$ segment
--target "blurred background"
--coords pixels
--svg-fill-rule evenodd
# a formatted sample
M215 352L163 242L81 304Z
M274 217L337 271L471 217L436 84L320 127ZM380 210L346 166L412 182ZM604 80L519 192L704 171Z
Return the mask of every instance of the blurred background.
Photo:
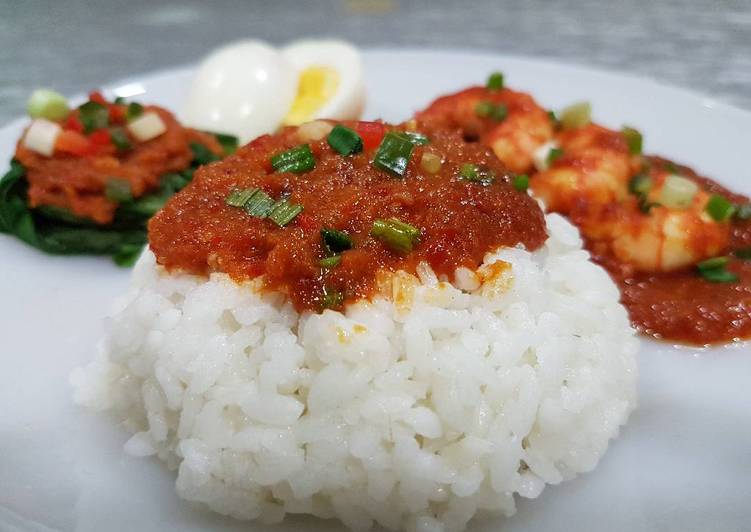
M161 68L196 62L214 46L239 38L261 38L279 44L301 36L335 35L364 47L392 47L401 46L492 49L504 54L527 55L633 73L701 92L751 110L751 0L618 0L611 2L599 0L310 0L306 1L194 0L0 0L0 123L23 113L27 96L33 88L46 86L71 95L120 78Z

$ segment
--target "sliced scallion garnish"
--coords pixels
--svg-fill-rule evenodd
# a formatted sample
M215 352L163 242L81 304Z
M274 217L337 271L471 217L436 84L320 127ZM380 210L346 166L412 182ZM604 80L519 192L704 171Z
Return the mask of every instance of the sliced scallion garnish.
M751 219L751 203L747 203L741 204L736 205L734 216L736 219L744 221Z
M483 168L478 165L470 163L465 163L460 167L459 176L461 180L469 181L479 183L483 185L490 185L495 179L495 174L490 170Z
M276 203L271 197L262 190L256 189L250 197L245 203L243 207L248 214L255 217L262 218L269 216Z
M549 167L552 164L558 159L564 155L564 149L560 148L555 147L555 148L550 149L546 158L546 162Z
M343 292L334 288L324 287L323 291L322 304L323 309L334 309L342 306L344 300L344 296Z
M330 269L336 267L341 261L341 255L336 255L327 257L320 260L319 263L320 266L325 269Z
M260 189L256 188L247 188L249 189L236 190L230 193L225 200L225 204L235 207L244 207L248 200Z
M353 130L338 123L327 136L327 142L332 148L340 154L346 156L361 152L363 149L363 139Z
M720 283L734 282L738 280L738 276L726 269L729 261L728 257L720 256L721 257L716 257L700 262L696 266L699 273L703 278L711 282Z
M560 115L560 123L564 129L575 129L583 127L587 125L591 122L591 106L589 102L584 101L573 104L563 109Z
M271 164L275 171L280 173L289 172L300 174L312 170L315 166L315 160L309 144L303 144L274 155L271 159Z
M659 195L660 202L668 208L681 209L688 208L691 204L699 189L698 185L693 181L684 177L676 175L670 175L666 177Z
M84 129L84 133L88 134L94 131L94 130L107 127L109 122L109 110L103 105L93 101L89 101L79 106L79 119Z
M527 191L529 184L529 176L525 174L519 174L512 179L512 184L515 189L519 191Z
M375 167L388 172L395 176L402 177L405 173L414 148L414 144L411 139L402 133L394 131L389 131L384 137L378 148L373 161Z
M68 116L70 109L66 98L58 92L46 89L36 89L31 95L27 104L27 112L31 118L44 118L53 121L62 120Z
M325 250L328 255L335 255L352 248L353 247L353 243L352 239L346 232L328 228L322 228L320 232L322 243Z
M421 146L429 144L430 142L429 138L425 135L417 132L411 131L407 131L403 133L415 146Z
M705 208L706 211L712 219L718 222L722 222L726 221L732 217L735 211L735 207L731 202L721 195L716 194L711 196Z
M370 235L381 241L389 248L397 252L406 254L412 251L415 245L419 240L421 233L419 229L411 225L394 218L388 219L376 219L371 230Z
M499 72L494 72L490 74L486 83L486 87L491 90L498 90L503 89L504 85L504 77L503 73Z
M108 199L119 203L129 201L133 199L132 191L130 182L128 180L119 178L111 178L106 182L105 189L105 197Z
M506 105L502 103L494 103L490 101L479 101L475 107L475 113L478 117L491 119L497 121L503 121L506 117L508 113L508 109Z
M298 204L291 203L288 199L285 198L275 203L271 211L268 215L268 218L281 228L288 224L303 211L303 206Z
M745 260L751 260L751 247L744 247L746 248L741 248L734 251L733 254L738 258Z
M636 129L628 126L624 126L621 131L624 138L628 146L629 152L633 155L638 155L642 153L643 141L643 137L641 133Z
M629 185L629 192L636 195L644 195L648 194L652 187L652 179L648 175L644 174L637 174L630 180Z
M119 127L117 128L111 128L110 135L111 141L118 151L124 151L132 148L132 144L126 133L124 129Z
M126 110L125 115L128 122L132 121L139 117L143 114L144 110L143 106L139 103L135 102L128 103Z

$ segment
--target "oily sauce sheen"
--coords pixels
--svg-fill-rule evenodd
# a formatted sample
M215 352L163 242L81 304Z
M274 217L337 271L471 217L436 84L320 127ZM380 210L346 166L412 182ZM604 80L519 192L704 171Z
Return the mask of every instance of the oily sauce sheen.
M713 283L703 279L694 268L662 273L634 273L610 256L597 254L597 250L591 247L595 260L603 265L620 286L623 304L627 307L633 324L644 333L667 340L696 345L706 345L751 338L751 261L732 258L732 251L751 247L751 221L733 221L727 253L731 260L728 269L740 277L736 283ZM698 175L691 169L681 165L676 165L681 175L696 181L701 187L712 193L720 194L735 203L748 203L748 198L731 192L712 180ZM650 158L650 163L656 167L671 163L661 158Z
M225 160L198 169L191 184L175 196L149 223L149 242L158 262L168 269L203 274L221 270L239 282L263 275L266 287L288 294L297 309L322 310L325 292L340 291L347 302L373 295L379 270L414 272L420 261L427 261L437 274L451 277L458 266L478 268L485 254L501 246L523 245L528 251L540 247L546 239L544 216L534 199L509 185L510 174L489 151L477 144L468 144L456 133L444 131L422 131L430 137L430 144L414 148L405 176L398 178L372 165L376 147L345 157L334 151L324 139L310 143L316 160L315 169L303 174L275 173L270 164L271 156L302 143L297 128L287 128L277 135L260 137ZM233 190L259 187L275 199L287 194L292 202L303 205L304 211L282 229L267 219L254 218L241 209L229 206L224 201ZM374 220L393 217L419 228L422 236L413 251L403 256L369 235ZM322 227L346 231L354 241L353 249L343 252L340 264L328 271L318 264L325 255L320 236ZM463 163L473 163L493 171L497 177L491 185L460 180L458 171ZM425 150L438 155L444 160L439 172L433 175L421 169L420 160Z

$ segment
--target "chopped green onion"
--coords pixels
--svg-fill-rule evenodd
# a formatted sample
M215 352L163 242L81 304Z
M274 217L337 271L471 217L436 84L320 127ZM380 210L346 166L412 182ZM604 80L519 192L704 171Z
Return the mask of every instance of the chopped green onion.
M370 235L377 239L382 241L386 246L399 253L408 253L412 251L414 246L419 240L421 233L419 229L411 225L394 218L388 219L377 219L374 223Z
M353 242L351 237L346 232L327 228L321 228L320 233L324 249L328 255L334 255L350 249L353 247Z
M547 112L548 116L551 121L556 127L558 124L558 119L555 112L552 110L548 110Z
M505 119L508 113L508 110L506 105L502 103L495 103L488 101L479 101L475 107L475 113L478 117L491 119L497 121L501 121Z
M373 161L375 167L400 177L404 175L413 151L414 145L410 138L402 133L394 131L389 131L384 137L378 148Z
M285 172L290 172L299 174L307 172L311 170L315 167L315 160L309 144L302 144L286 151L279 153L271 158L271 164L275 171L282 173Z
M193 162L198 165L202 165L210 163L216 161L221 158L215 154L208 148L204 145L199 143L194 142L189 144L189 146L194 155Z
M93 101L89 101L79 106L79 118L84 128L84 132L88 134L97 129L108 127L109 119L109 110L103 105Z
M636 129L628 126L624 126L621 131L625 139L628 146L629 152L633 155L638 155L642 153L643 141L643 137L641 133Z
M583 127L587 125L591 122L591 106L589 102L578 102L563 109L561 113L560 121L564 129L575 129Z
M649 201L647 195L638 195L637 201L639 209L643 213L648 214L652 208L662 206L662 204L658 202L653 202Z
M275 203L272 210L268 215L269 219L281 228L288 224L303 211L303 206L289 202L289 200L285 198Z
M636 195L644 195L648 194L652 187L652 179L648 175L644 174L637 174L630 180L629 185L629 192Z
M433 153L426 151L422 154L420 164L422 169L431 174L434 174L441 170L442 165L441 157Z
M677 175L681 173L681 172L678 166L674 163L669 161L665 161L663 165L666 170L671 173Z
M484 185L490 185L495 179L495 174L491 171L471 163L465 163L460 167L459 178L462 180L474 182Z
M121 96L117 96L114 100L113 103L119 105L124 105L126 101L126 98Z
M548 166L552 165L556 160L563 156L564 150L560 148L555 147L555 148L550 149L546 158L546 162Z
M320 260L319 263L320 266L325 269L330 269L336 267L341 261L341 255L336 255L327 257Z
M237 150L239 143L238 137L229 134L217 133L212 133L216 139L218 143L222 146L223 151L225 155L231 155Z
M737 257L744 260L751 260L751 247L747 247L745 248L741 248L734 251L733 254Z
M346 156L361 152L363 149L363 139L353 130L338 123L327 136L327 142L332 148L340 154Z
M257 188L247 188L249 189L236 190L230 193L227 197L225 201L226 204L235 207L244 207L248 201L259 189Z
M727 270L723 269L719 269L715 270L700 271L701 276L708 281L716 283L729 283L738 281L738 276L731 272Z
M256 189L249 199L245 202L244 207L245 210L249 215L260 218L264 218L270 215L276 204L276 202L270 196L260 189Z
M323 292L322 307L325 309L334 309L342 306L344 299L344 295L341 291L331 288L324 287Z
M670 175L666 177L660 192L660 202L668 208L684 209L689 207L698 191L698 186L694 181L678 175Z
M735 206L723 196L715 194L711 196L705 208L706 211L712 219L718 222L722 222L726 221L731 217L732 217L735 211Z
M751 219L751 203L747 203L743 204L739 204L735 206L735 211L734 215L736 219L741 220L747 220Z
M106 182L105 189L105 197L111 201L120 202L124 202L132 200L133 198L130 181L119 178L111 178Z
M529 176L525 174L521 174L514 177L512 183L514 188L519 191L527 191L529 184Z
M710 282L734 282L738 280L737 276L731 272L727 271L726 267L729 261L728 257L721 256L709 259L699 263L696 265L700 275Z
M61 94L51 90L45 89L37 89L31 95L27 104L27 112L31 118L44 118L53 121L61 120L67 117L70 112L70 109L66 98Z
M488 78L486 85L487 88L491 90L498 90L503 89L504 85L504 77L503 73L499 72L493 72Z
M430 143L430 139L425 135L417 132L411 131L407 131L402 133L416 146L421 146L426 145Z
M139 103L135 102L128 103L126 110L125 115L128 122L132 121L142 115L144 110L143 106Z
M113 144L117 149L119 151L123 151L131 149L132 145L124 129L118 127L116 128L112 128L110 132L110 137Z
M476 104L475 109L475 114L479 117L484 118L489 117L493 110L494 106L493 102L487 101L481 101Z

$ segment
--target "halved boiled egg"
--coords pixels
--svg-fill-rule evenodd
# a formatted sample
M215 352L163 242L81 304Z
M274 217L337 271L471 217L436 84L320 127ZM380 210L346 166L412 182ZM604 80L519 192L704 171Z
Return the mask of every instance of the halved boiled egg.
M260 135L274 131L282 122L295 98L297 82L296 70L278 50L264 42L249 40L227 45L211 53L201 64L194 79L183 112L183 121L189 126L208 131L237 135L244 144Z
M364 106L365 94L362 63L357 49L345 42L334 40L300 40L278 50L261 41L243 41L225 46L212 53L202 62L193 81L182 117L185 124L203 130L236 135L245 143L263 134L274 132L283 125L297 125L319 118L344 119L358 119Z
M280 51L285 58L297 70L298 80L296 96L284 119L284 125L298 125L319 118L324 118L341 120L359 118L365 104L365 89L360 55L356 48L345 42L337 40L302 40L291 43Z

